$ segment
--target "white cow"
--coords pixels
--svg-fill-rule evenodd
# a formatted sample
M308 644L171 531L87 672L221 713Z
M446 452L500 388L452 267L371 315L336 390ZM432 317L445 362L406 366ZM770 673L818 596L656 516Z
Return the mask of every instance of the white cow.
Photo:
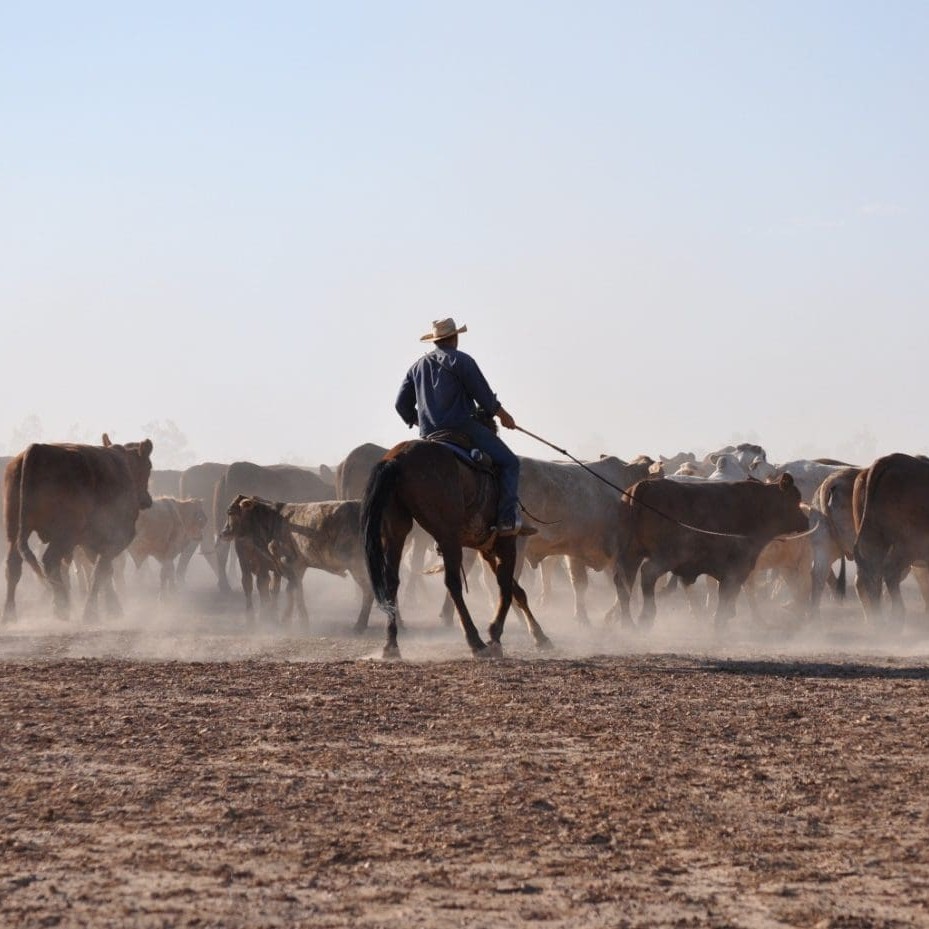
M814 460L800 459L771 467L771 474L765 473L766 469L753 469L752 474L760 479L770 480L779 477L785 473L789 473L800 490L803 503L811 504L815 493L817 489L827 477L844 470L850 466L838 464L825 464Z
M749 479L750 474L746 466L741 463L736 456L727 453L717 457L714 468L705 475L691 473L692 466L685 465L686 471L670 475L669 479L676 482L687 483L700 482L705 480L730 483Z

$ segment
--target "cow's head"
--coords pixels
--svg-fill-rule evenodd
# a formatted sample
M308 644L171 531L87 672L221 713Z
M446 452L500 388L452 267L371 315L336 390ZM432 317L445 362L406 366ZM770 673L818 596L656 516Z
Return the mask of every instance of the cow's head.
M256 497L239 494L227 509L227 519L219 537L226 542L235 539L246 540L261 551L267 551L269 544L274 538L280 522L283 503L275 503Z
M786 534L790 533L805 532L809 527L809 521L801 506L801 494L790 473L784 473L774 485L783 496L781 505L778 510L779 518L778 533Z
M240 493L227 508L225 524L219 534L220 540L230 541L243 534L246 519L249 512L255 505L256 500Z
M180 500L178 504L180 510L181 518L184 529L189 539L198 541L202 539L203 530L206 526L208 521L203 500L199 498Z
M146 439L141 442L128 443L121 445L112 443L108 435L104 433L102 437L102 446L109 449L120 450L128 467L132 480L132 484L137 494L139 509L149 509L152 505L152 498L148 489L148 485L152 468L151 455L154 446L150 439Z
M752 476L760 480L767 481L776 476L777 469L766 460L766 456L764 454L754 457L750 464L749 469Z

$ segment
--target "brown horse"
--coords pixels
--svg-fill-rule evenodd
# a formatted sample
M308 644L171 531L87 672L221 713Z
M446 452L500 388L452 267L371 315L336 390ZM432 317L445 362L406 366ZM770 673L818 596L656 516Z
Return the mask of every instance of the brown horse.
M445 584L459 615L469 647L476 656L498 655L505 617L514 597L539 648L552 645L530 611L525 593L513 577L517 537L500 537L489 530L495 520L497 492L494 479L462 462L452 450L433 441L415 440L401 443L390 450L372 471L363 500L361 517L367 567L377 603L388 616L388 635L384 658L400 657L397 642L399 568L405 540L416 520L436 541L443 556ZM501 593L495 618L489 629L490 645L481 639L462 596L462 548L476 548L494 571Z

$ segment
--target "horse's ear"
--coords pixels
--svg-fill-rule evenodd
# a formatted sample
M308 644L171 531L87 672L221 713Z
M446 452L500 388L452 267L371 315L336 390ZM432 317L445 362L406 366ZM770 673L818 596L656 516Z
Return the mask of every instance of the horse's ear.
M255 499L241 494L237 500L241 509L245 511L251 510L255 507L256 503Z
M112 443L107 433L103 433L102 438L102 445L106 448L111 447Z

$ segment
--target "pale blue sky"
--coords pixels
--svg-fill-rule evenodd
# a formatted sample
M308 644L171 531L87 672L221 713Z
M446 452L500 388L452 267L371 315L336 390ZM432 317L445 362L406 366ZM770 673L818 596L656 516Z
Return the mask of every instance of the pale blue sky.
M470 326L463 341L518 422L581 454L706 450L741 435L757 438L778 461L804 453L844 455L929 450L923 390L929 303L927 132L929 3L163 3L157 4L3 3L0 34L0 364L6 387L0 413L0 447L34 413L48 441L107 429L119 439L139 438L143 423L174 419L200 459L333 462L362 440L392 444L410 435L392 410L395 393L431 319L451 315ZM517 452L548 457L548 450L508 433Z

